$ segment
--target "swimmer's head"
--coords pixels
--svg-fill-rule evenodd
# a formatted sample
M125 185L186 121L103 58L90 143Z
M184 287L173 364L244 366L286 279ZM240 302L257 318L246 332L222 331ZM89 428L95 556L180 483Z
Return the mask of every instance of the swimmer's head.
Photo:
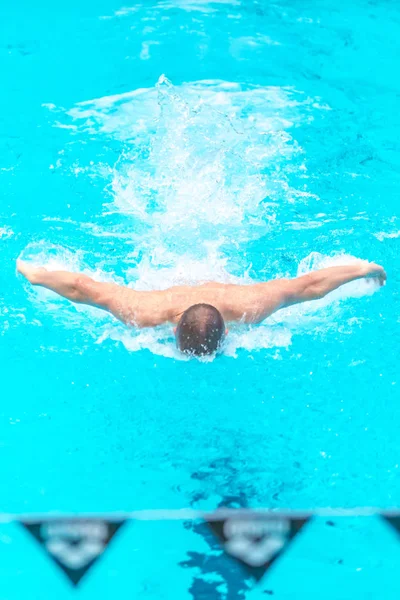
M225 331L225 326L223 318L220 312L213 306L206 304L197 304L188 308L181 317L176 330L177 347L184 353L197 356L209 355L215 353L219 348L223 339Z

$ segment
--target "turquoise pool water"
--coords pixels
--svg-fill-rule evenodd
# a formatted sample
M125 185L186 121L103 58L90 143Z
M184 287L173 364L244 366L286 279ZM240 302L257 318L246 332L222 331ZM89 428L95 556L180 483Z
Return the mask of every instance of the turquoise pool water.
M0 97L0 242L2 261L0 293L2 398L0 488L3 512L106 511L190 507L209 510L222 505L279 508L394 506L399 505L398 378L399 279L396 267L400 234L398 201L400 120L398 68L400 13L396 3L360 0L348 6L336 3L174 0L122 6L114 0L59 5L43 1L0 6L0 60L3 92ZM94 309L76 308L46 292L33 290L15 275L15 259L19 256L53 267L62 266L145 290L204 279L257 281L360 258L382 262L389 276L386 288L376 293L364 281L347 287L326 300L278 314L253 330L232 327L223 356L210 363L181 360L174 348L171 329L132 333ZM274 570L276 597L319 597L322 582L342 578L349 597L378 597L382 578L386 578L386 599L399 592L381 548L397 557L398 548L383 529L373 543L359 521L327 532L317 526L306 552L293 550L293 570L318 573L318 579L289 580L287 567ZM187 531L175 532L174 597L207 598L191 586L199 565L179 566L185 559ZM214 598L248 598L238 583L228 592L213 590ZM339 547L349 554L347 566L337 566ZM147 597L170 597L149 583ZM328 584L324 598L340 597Z

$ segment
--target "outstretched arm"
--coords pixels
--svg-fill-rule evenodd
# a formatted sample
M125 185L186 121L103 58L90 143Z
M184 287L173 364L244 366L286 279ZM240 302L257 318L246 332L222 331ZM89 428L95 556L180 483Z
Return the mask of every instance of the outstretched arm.
M385 284L386 274L382 267L374 263L360 262L354 264L327 268L312 272L291 280L284 279L272 281L253 287L257 288L256 300L251 311L246 312L244 321L254 323L259 323L267 317L278 310L295 304L322 298L334 290L347 283L360 278L376 278L381 286Z
M68 299L73 302L86 304L109 310L109 305L110 293L120 286L113 284L96 282L86 275L78 274L65 271L48 271L42 267L35 267L21 260L17 260L17 269L31 284L41 286L49 289Z
M324 297L329 293L345 284L358 279L365 278L374 278L378 280L380 285L384 285L386 278L386 273L382 267L374 263L361 262L353 264L335 267L330 267L316 271L286 282L285 291L284 306L287 306Z

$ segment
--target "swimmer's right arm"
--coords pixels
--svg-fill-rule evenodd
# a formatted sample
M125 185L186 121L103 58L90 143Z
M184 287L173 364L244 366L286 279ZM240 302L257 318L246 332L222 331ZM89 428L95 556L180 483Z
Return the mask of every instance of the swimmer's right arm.
M243 321L249 323L259 323L278 310L296 304L319 299L345 284L358 279L368 277L377 279L380 285L384 285L386 278L386 274L383 268L377 264L361 262L355 264L328 268L312 272L294 279L279 279L254 286L259 290L256 296L256 301L247 309L243 311Z
M319 299L345 284L358 279L365 278L375 278L381 286L385 284L386 278L386 273L382 267L374 263L363 262L335 267L331 267L312 272L292 280L286 280L284 294L285 295L284 306L288 306L307 301Z

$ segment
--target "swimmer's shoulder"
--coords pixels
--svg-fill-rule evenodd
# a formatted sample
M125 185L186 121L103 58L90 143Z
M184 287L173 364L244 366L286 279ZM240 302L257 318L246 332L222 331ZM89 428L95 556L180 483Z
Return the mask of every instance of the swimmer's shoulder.
M151 326L151 316L154 311L152 307L153 304L152 299L155 293L134 290L130 288L111 284L108 288L104 290L105 298L105 302L110 313L126 324L137 327L142 327Z

